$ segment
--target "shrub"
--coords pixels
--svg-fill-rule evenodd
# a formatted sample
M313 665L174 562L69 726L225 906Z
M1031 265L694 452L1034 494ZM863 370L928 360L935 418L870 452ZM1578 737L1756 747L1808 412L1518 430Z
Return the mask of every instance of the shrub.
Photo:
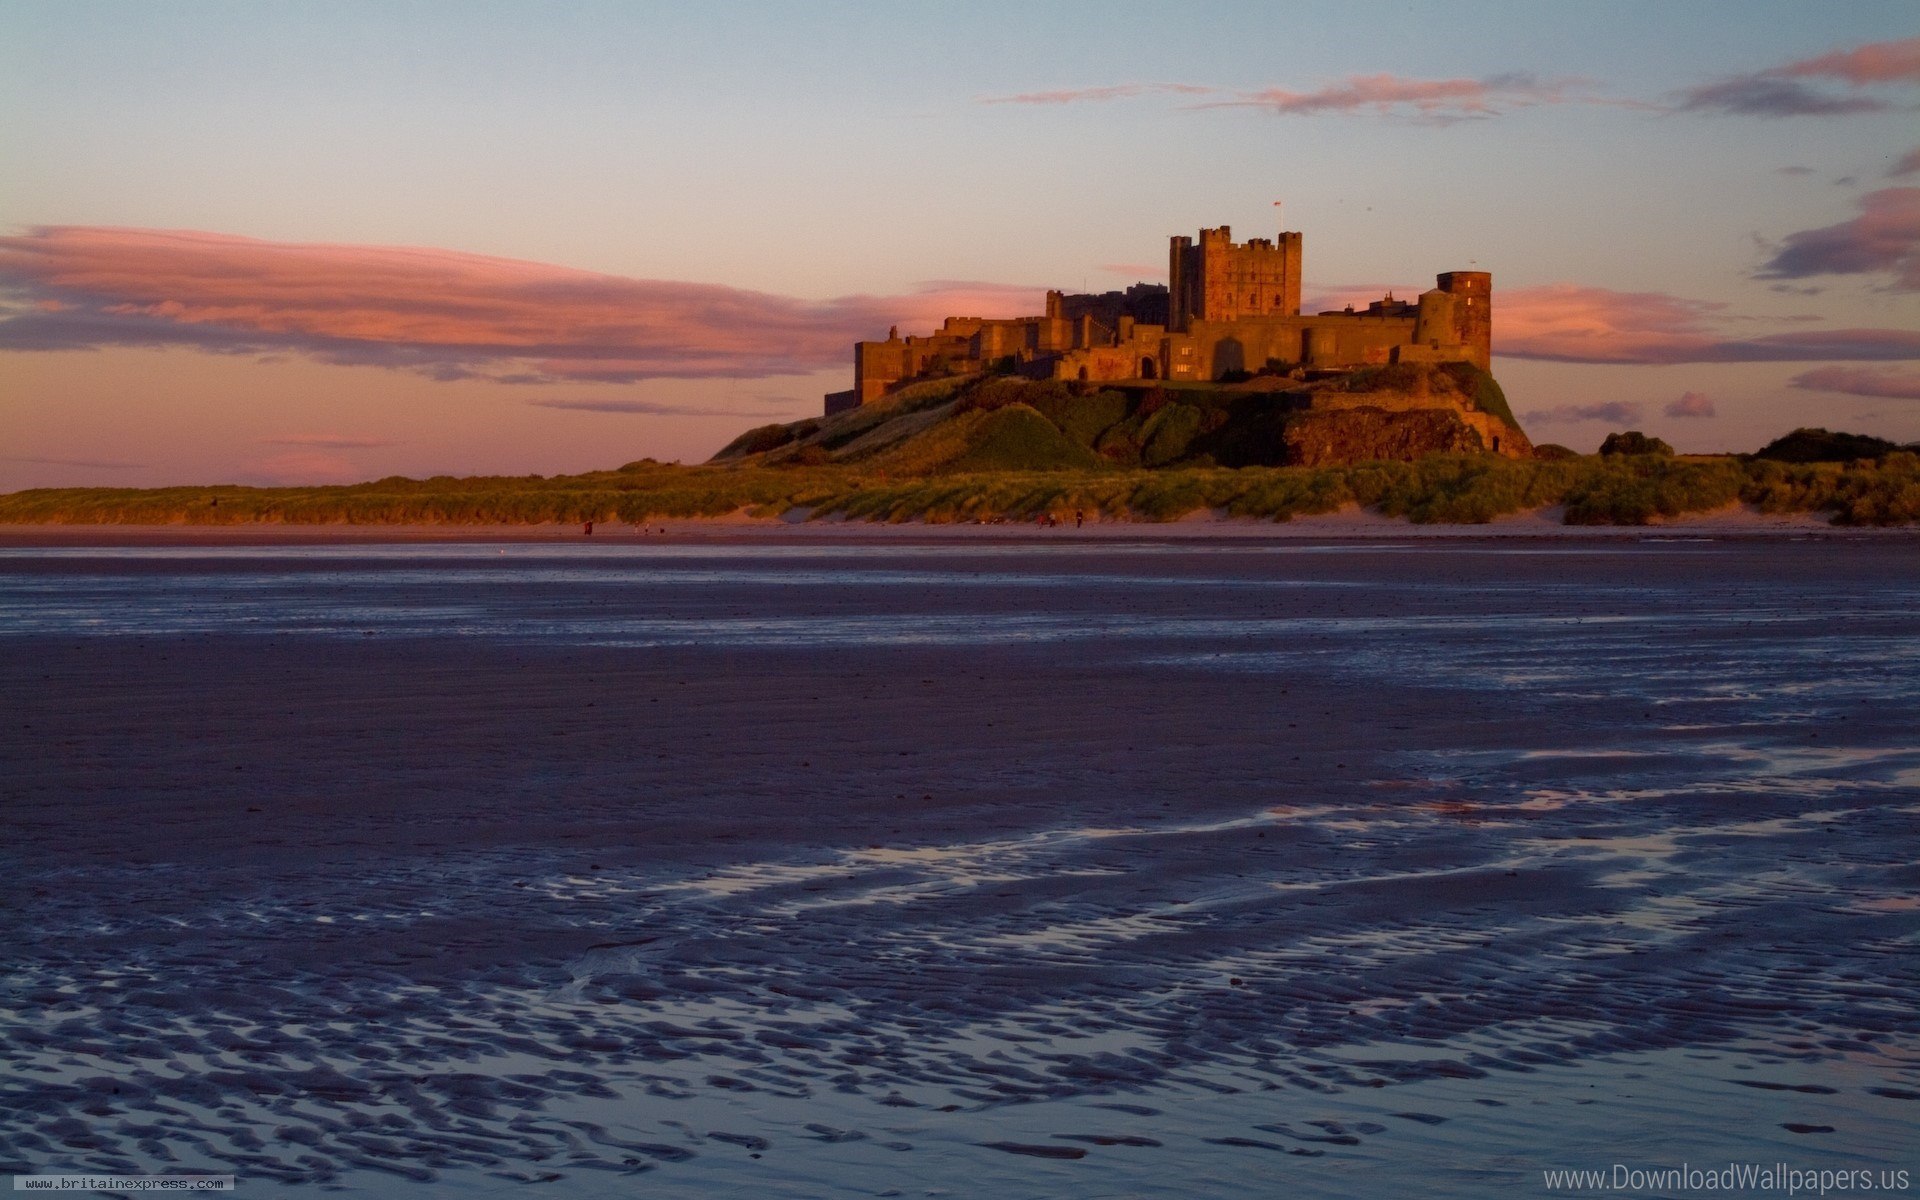
M1172 403L1154 413L1142 428L1141 461L1147 467L1164 466L1185 456L1195 437L1201 430L1205 417L1200 409L1187 404Z
M1893 442L1872 436L1829 431L1823 428L1800 428L1771 442L1755 453L1754 458L1792 463L1847 462L1864 459L1877 460L1899 449Z
M1603 456L1625 456L1652 455L1671 456L1673 452L1671 446L1660 439L1637 431L1609 433L1598 451Z

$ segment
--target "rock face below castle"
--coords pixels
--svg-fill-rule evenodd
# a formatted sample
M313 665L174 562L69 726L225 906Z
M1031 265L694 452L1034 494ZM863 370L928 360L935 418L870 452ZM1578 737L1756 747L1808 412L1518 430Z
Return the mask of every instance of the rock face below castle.
M1518 429L1504 434L1483 435L1464 414L1445 409L1429 409L1397 412L1372 409L1348 409L1302 413L1289 420L1283 431L1284 461L1289 465L1312 467L1343 465L1374 461L1412 461L1433 455L1485 453L1498 444L1498 452L1510 457L1529 457L1532 449Z
M869 403L912 382L989 370L1011 371L1029 378L1095 382L1154 380L1197 382L1228 380L1259 371L1335 371L1368 365L1467 362L1486 370L1490 365L1491 275L1460 270L1437 275L1437 286L1411 302L1389 295L1365 308L1305 315L1299 311L1304 235L1290 231L1238 245L1224 226L1169 241L1169 287L1145 283L1101 295L1048 292L1045 315L1007 319L949 317L934 334L856 343L854 389L826 396L828 415Z
M1413 370L1403 386L1386 386L1360 391L1341 390L1339 379L1288 396L1299 409L1288 417L1281 432L1282 460L1289 465L1326 466L1371 461L1409 461L1435 454L1492 454L1521 458L1532 457L1533 445L1508 412L1503 398L1476 400L1464 391L1446 387L1450 374Z

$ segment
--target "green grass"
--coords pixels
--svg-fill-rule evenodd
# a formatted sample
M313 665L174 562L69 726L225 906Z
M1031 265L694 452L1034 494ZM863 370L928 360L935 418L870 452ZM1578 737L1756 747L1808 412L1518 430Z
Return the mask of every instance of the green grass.
M1039 412L1023 403L988 411L974 432L967 450L945 464L946 471L959 473L1038 470L1094 466L1097 460L1089 449L1070 440L1058 427Z
M1846 526L1920 523L1920 456L1900 450L1873 462L1791 464L1765 460L1585 456L1552 461L1466 456L1324 468L1054 466L1062 455L1085 453L1025 405L967 415L984 425L955 447L978 457L979 468L926 475L851 466L684 466L639 461L617 470L562 477L393 478L349 486L298 488L39 489L0 495L0 522L223 525L259 523L348 524L521 524L643 521L651 518L717 516L742 510L769 517L797 508L869 520L942 522L1031 518L1045 512L1069 517L1076 509L1117 519L1167 521L1207 509L1247 518L1286 520L1355 503L1420 523L1481 523L1507 513L1562 503L1574 524L1645 524L1744 502L1767 512L1819 512Z

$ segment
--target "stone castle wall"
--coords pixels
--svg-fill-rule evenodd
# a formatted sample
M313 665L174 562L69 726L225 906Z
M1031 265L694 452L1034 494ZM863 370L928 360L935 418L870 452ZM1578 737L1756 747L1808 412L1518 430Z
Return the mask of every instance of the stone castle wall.
M953 317L932 335L901 337L893 330L886 341L855 344L855 388L827 397L828 413L875 401L897 386L916 379L1009 367L1031 377L1094 381L1161 379L1203 382L1271 367L1333 369L1392 362L1472 362L1486 370L1490 365L1491 275L1475 271L1446 272L1415 303L1385 298L1364 310L1300 314L1303 237L1298 231L1236 245L1224 226L1170 239L1168 287L1139 283L1123 291L1089 295L1048 292L1045 315L1003 320Z

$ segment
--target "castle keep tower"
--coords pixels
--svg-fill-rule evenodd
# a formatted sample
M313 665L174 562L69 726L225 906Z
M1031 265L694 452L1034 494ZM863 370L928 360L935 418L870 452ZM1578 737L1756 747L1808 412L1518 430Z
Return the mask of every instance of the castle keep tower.
M1197 246L1192 238L1177 236L1170 240L1169 279L1169 329L1184 333L1195 319L1220 321L1257 317L1294 317L1300 313L1302 234L1280 231L1276 240L1252 239L1242 246L1232 243L1230 226L1200 230Z

